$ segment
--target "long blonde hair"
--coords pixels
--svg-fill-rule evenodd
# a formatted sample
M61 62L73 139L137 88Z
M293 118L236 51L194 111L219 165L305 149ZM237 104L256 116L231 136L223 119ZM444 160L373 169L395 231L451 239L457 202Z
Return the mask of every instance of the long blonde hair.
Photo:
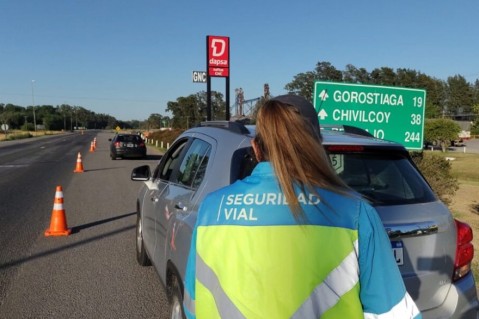
M337 175L330 163L328 156L310 122L300 112L295 106L274 100L268 100L258 111L256 122L256 134L255 141L262 155L262 159L271 163L287 201L294 216L298 219L304 216L294 189L295 184L300 187L302 191L309 191L319 196L314 187L323 188L341 194L348 194L350 189Z

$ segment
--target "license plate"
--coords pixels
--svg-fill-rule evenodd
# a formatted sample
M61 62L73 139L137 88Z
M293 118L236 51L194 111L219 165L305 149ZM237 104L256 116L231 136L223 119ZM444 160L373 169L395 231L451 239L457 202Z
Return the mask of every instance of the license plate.
M391 241L391 244L393 252L394 257L396 261L397 265L403 265L404 263L403 243L402 241Z
M129 143L128 142L127 147L133 147L136 146L132 143Z

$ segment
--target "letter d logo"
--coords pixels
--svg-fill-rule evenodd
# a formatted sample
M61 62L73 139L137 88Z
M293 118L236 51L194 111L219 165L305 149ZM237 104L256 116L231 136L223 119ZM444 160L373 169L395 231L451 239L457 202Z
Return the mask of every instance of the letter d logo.
M220 39L213 39L211 43L212 51L212 55L213 57L217 57L222 56L225 52L226 47L226 43L224 40Z

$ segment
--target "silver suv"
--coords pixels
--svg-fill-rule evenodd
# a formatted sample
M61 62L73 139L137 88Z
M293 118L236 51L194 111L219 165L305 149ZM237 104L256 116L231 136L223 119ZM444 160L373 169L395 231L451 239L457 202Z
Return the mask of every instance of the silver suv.
M333 166L340 177L354 189L368 198L377 210L390 237L391 246L408 291L422 312L424 318L478 318L479 305L471 265L473 256L472 231L468 225L454 219L445 205L439 200L412 161L407 150L399 144L373 138L350 128L338 130L322 129L323 143L328 152ZM200 126L188 130L178 137L151 174L150 167L146 165L133 169L131 180L144 181L138 193L137 208L136 245L137 259L140 265L153 264L170 298L171 318L182 318L183 281L192 233L199 204L206 194L249 175L256 163L252 155L250 141L254 135L254 126L247 126L234 122L204 122Z

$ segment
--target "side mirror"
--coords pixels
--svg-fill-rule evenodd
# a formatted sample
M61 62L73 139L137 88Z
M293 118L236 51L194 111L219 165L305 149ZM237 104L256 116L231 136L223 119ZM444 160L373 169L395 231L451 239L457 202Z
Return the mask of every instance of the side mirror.
M131 180L136 181L147 181L150 179L151 173L149 165L142 165L144 166L140 166L133 169L131 175Z

